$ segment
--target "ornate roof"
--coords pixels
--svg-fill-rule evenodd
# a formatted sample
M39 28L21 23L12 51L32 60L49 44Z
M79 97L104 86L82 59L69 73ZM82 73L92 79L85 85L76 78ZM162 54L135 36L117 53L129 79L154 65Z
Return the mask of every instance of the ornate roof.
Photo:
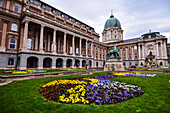
M111 27L116 26L121 28L121 25L118 19L116 17L115 19L113 15L111 15L109 19L105 22L104 29Z

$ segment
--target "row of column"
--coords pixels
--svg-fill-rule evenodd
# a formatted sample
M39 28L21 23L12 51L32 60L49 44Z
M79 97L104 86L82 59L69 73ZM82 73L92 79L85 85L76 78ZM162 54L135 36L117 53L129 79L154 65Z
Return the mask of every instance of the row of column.
M28 27L29 21L25 21L24 33L23 40L23 46L22 50L24 51L27 50L27 45L28 31ZM41 24L40 34L40 38L39 51L42 52L43 52L43 41L44 27L46 26ZM53 34L53 53L56 53L56 48L55 50L56 44L56 31L58 30L54 29ZM72 51L74 56L75 54L75 37L73 34L72 41ZM64 55L65 55L67 54L66 49L66 37L67 33L65 31L64 34L64 48L63 52L64 50ZM79 55L82 56L82 38L80 38L79 43ZM88 57L88 40L86 40L86 45L85 43L86 51L86 57ZM93 49L92 51L93 42L91 42L91 58L93 55ZM38 44L35 45L38 46Z
M156 53L157 59L161 59L159 58L163 59L167 59L167 52L166 39L165 41L156 43ZM141 44L138 45L139 59L145 59L145 52L146 54L145 49L145 45L144 44L140 45Z
M166 40L164 41L161 43L162 42L158 43L160 42L156 43L156 49L157 53L156 51L157 56L157 59L164 58L164 59L168 59L167 55L167 51Z

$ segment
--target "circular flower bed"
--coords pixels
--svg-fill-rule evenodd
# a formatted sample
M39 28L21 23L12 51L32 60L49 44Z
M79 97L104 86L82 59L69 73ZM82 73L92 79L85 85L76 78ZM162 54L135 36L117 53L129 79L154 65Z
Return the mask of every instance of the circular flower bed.
M75 78L71 80L56 80L48 83L39 88L39 92L46 98L61 103L74 104L72 103L81 104L93 104L98 105L109 104L113 104L121 102L132 98L137 97L143 94L144 92L140 87L132 85L128 85L125 83L121 83L116 81L102 80L100 79L106 79L116 77L116 76L110 73L110 74L103 75L96 77L76 78Z

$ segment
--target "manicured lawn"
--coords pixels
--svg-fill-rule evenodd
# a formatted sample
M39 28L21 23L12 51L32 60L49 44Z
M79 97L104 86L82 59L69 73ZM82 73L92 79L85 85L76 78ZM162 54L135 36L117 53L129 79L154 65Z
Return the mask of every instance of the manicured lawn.
M57 69L43 69L43 71L47 71L48 72L36 73L14 73L16 74L10 73L4 73L4 71L16 71L14 70L0 70L0 75L10 76L15 75L22 75L35 74L39 74L52 73L63 72L67 72L67 70L63 70ZM69 71L82 71L93 70L91 69L82 69L76 68L72 70L68 70Z
M142 87L142 88L145 92L144 94L138 97L119 103L115 104L98 106L90 105L65 104L59 104L55 102L45 99L38 91L39 87L51 81L58 79L65 79L79 77L88 77L79 75L61 77L51 78L38 79L32 80L18 81L4 86L0 86L0 112L5 113L9 112L14 113L18 113L22 112L25 113L30 112L39 113L41 112L46 113L57 112L61 113L70 112L74 113L81 112L87 112L85 113L94 112L99 112L104 113L111 112L124 113L139 112L144 113L142 112L161 113L166 113L170 112L170 97L169 99L170 91L170 83L167 82L170 80L170 75L166 74L157 74L157 76L155 77L137 77L123 76L119 76L108 80L111 80L123 82L124 82ZM104 74L108 73L107 72L104 72L100 73L96 73L92 75L94 76L98 76Z

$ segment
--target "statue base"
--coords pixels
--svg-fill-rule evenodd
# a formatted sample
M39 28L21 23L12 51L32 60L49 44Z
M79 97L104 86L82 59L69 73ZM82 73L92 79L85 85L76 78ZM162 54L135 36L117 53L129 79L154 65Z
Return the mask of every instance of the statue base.
M107 59L104 67L104 71L125 71L123 64L121 59L108 59L108 61Z

